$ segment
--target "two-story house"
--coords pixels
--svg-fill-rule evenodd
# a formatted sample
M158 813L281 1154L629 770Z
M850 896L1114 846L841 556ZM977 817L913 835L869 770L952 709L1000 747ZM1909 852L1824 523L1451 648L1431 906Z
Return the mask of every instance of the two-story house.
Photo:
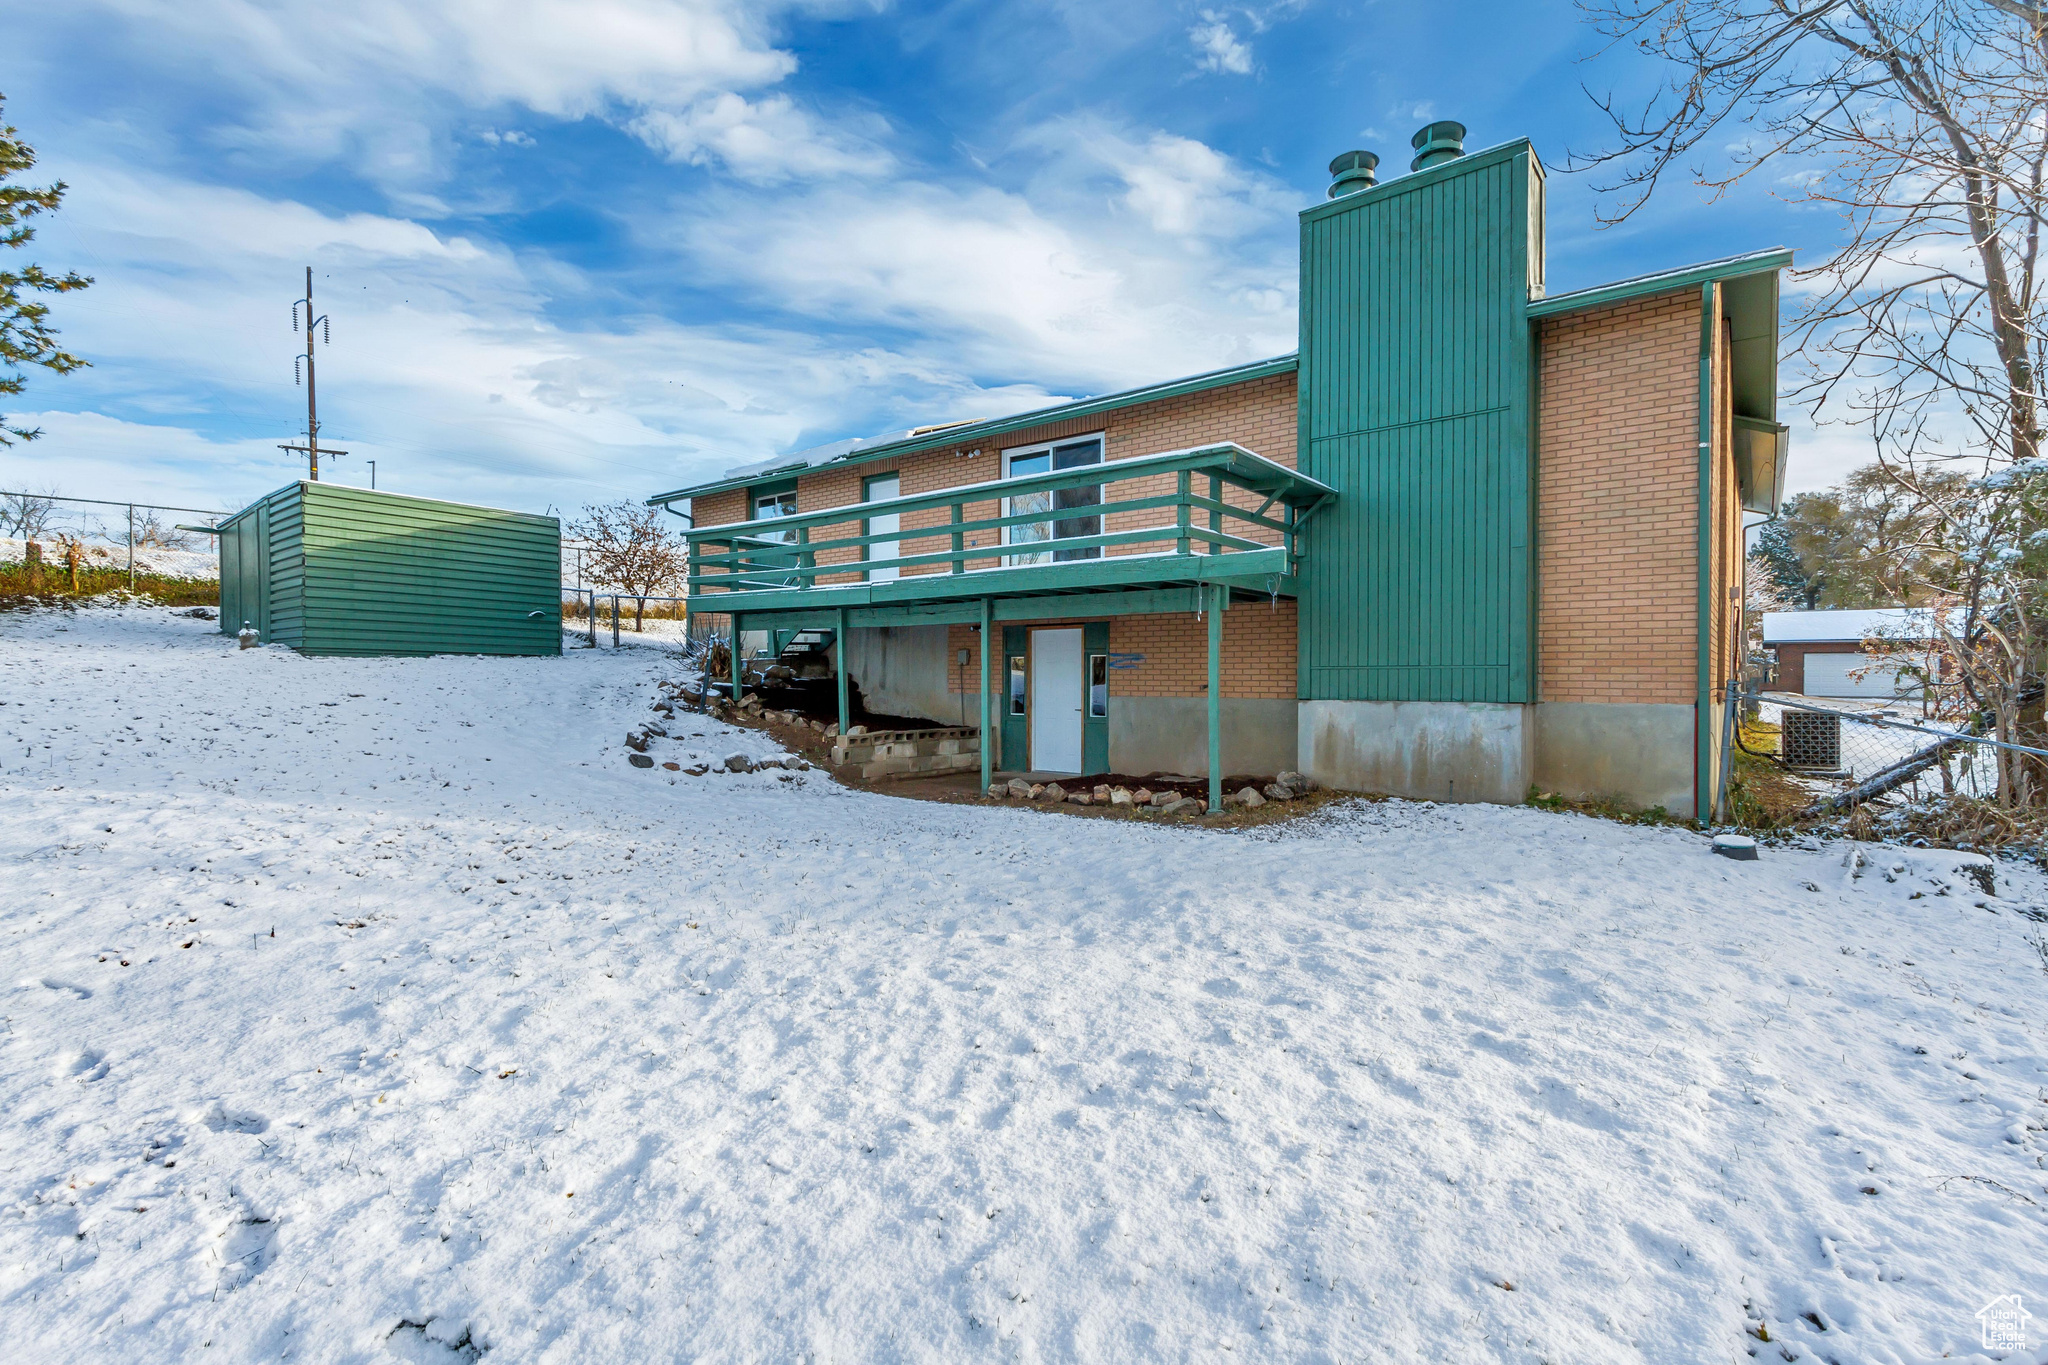
M979 725L985 778L1007 772L1208 774L1214 803L1222 775L1301 769L1329 786L1433 799L1519 802L1532 788L1694 815L1717 808L1726 760L1726 683L1739 661L1743 514L1776 506L1787 446L1776 414L1778 279L1790 251L1763 251L1550 297L1544 289L1544 169L1526 139L1466 155L1459 124L1437 122L1417 133L1411 173L1378 183L1370 153L1339 156L1328 200L1302 211L1298 353L994 420L951 425L755 465L648 501L692 511L690 610L726 615L740 632L823 629L873 705Z

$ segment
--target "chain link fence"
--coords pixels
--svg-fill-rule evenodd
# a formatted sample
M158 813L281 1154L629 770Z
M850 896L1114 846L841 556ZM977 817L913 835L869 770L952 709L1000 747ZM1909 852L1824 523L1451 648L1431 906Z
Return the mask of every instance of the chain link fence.
M1921 702L1822 705L1809 698L1766 692L1738 695L1732 771L1733 810L1740 822L1766 826L1811 823L1842 817L1914 828L1949 842L1940 830L1965 815L1972 827L2001 829L2017 840L2037 840L2040 812L2014 801L2018 775L2024 770L2036 792L2048 773L2048 750L2002 742L1969 725L1920 715Z
M73 498L50 493L0 490L0 596L41 599L90 596L126 590L178 605L217 601L219 576L218 539L208 531L233 512L148 502Z

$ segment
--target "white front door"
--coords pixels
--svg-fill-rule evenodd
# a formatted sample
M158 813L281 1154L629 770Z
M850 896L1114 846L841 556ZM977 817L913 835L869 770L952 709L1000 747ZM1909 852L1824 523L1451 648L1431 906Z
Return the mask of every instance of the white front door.
M868 482L865 501L872 502L895 499L900 496L900 477L893 475L876 477ZM867 518L868 535L895 534L901 531L900 514L893 513ZM865 549L869 562L895 560L900 554L900 541L885 541L871 544ZM871 567L868 571L868 581L889 581L899 577L900 569L890 565L886 567Z
M1081 628L1031 631L1030 715L1031 767L1035 772L1080 773L1083 763L1084 652Z

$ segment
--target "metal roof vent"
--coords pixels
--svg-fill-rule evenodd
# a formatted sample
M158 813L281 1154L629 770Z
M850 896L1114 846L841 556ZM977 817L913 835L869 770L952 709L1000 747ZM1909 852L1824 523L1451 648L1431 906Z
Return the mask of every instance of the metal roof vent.
M1458 122L1446 120L1431 123L1417 132L1410 141L1418 153L1411 162L1410 171L1418 171L1458 158L1464 154L1463 142L1467 129Z
M1341 154L1329 164L1329 170L1334 179L1328 191L1328 198L1333 199L1372 188L1376 183L1375 169L1379 160L1375 152L1354 150Z

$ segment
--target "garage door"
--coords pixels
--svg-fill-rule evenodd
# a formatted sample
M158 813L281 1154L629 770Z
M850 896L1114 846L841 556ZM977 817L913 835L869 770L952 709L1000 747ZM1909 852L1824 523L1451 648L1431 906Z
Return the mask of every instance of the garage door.
M1860 653L1808 653L1804 661L1804 694L1817 697L1889 699L1896 697L1919 697L1917 680L1899 678L1896 665L1882 664L1875 657Z

